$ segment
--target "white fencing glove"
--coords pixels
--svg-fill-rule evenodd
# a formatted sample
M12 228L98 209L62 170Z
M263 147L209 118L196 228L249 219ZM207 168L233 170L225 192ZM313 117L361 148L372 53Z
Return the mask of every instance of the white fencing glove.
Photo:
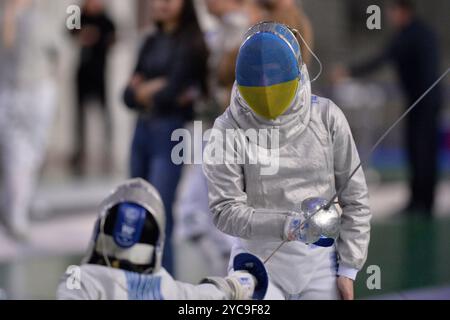
M227 278L217 277L209 277L201 281L201 283L209 283L214 285L224 292L227 298L233 300L251 300L249 299L261 300L264 298L267 291L269 281L267 271L262 261L257 257L249 253L239 253L234 257L233 264L233 271Z
M255 277L246 271L241 270L233 272L230 276L224 278L230 286L232 290L233 294L233 300L251 300L253 297L257 281Z

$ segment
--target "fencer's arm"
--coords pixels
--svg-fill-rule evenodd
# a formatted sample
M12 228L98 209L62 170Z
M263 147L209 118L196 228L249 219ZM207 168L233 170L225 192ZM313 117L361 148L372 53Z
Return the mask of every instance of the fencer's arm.
M279 241L284 240L284 227L287 215L273 210L254 208L247 204L247 195L245 191L244 174L242 165L234 163L221 164L209 158L209 152L216 147L221 148L221 143L216 146L217 140L214 136L214 132L218 133L222 132L224 138L227 129L231 129L225 121L218 119L215 123L212 136L205 149L203 167L208 184L209 205L213 218L214 223L219 230L229 235L246 239L254 239L263 238L267 240Z
M57 300L96 300L100 298L96 297L96 291L93 285L91 285L87 280L81 280L79 287L70 286L68 283L69 276L65 275L61 280L58 286L56 296Z
M363 171L361 167L347 184L338 200L343 212L341 218L341 222L340 235L337 241L337 249L339 257L339 267L338 274L354 279L356 276L356 272L362 268L366 260L370 236L370 226L371 214L369 206L369 202L368 191ZM345 184L347 179L353 170L357 167L360 162L359 156L347 121L343 113L335 104L330 101L329 110L329 128L332 138L334 158L335 186L337 191Z
M177 288L177 300L247 300L252 299L256 283L256 279L246 271L238 271L225 278L219 277L208 277L202 280L200 284L196 285L175 281Z
M230 298L227 293L221 290L213 284L209 283L203 283L196 285L176 281L176 296L175 300L227 300Z

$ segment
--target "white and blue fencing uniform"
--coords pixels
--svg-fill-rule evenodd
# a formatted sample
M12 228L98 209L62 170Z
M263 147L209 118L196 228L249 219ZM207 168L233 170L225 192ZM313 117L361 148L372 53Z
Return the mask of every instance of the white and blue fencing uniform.
M57 298L63 300L205 300L218 300L229 299L227 292L220 289L213 284L207 283L196 285L181 282L174 280L170 274L162 267L156 274L143 274L97 265L86 264L81 266L78 275L79 279L71 279L71 276L66 275L59 285L57 292Z
M268 288L268 275L262 262L255 256L244 253L234 259L234 268L236 272L225 278L217 277L207 277L199 286L175 281L169 273L161 265L165 234L164 229L165 222L164 207L158 192L152 185L140 178L127 180L115 189L102 203L99 218L95 225L92 240L81 267L71 266L59 285L57 291L57 299L118 300L175 300L206 299L211 300L234 299L263 299Z

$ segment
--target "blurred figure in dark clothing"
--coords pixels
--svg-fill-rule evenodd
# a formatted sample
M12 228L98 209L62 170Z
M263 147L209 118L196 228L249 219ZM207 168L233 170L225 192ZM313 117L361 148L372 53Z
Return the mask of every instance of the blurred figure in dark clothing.
M115 28L114 24L105 11L104 5L102 0L86 0L83 6L81 18L81 29L71 32L77 39L80 49L79 65L76 78L77 94L77 103L75 133L75 153L72 162L74 172L78 174L82 174L86 155L86 143L85 139L86 125L86 106L89 100L95 99L100 105L104 120L105 136L105 148L103 156L104 166L107 171L111 169L111 141L112 133L110 113L107 105L105 76L107 56L110 49L114 42L115 36Z
M439 52L438 43L435 33L416 16L412 3L407 0L395 0L390 4L387 17L397 32L384 52L365 63L349 68L348 73L354 76L360 76L376 70L386 62L392 63L395 68L405 95L408 108L440 77L439 66ZM441 88L437 86L425 97L407 117L406 126L406 132L407 152L410 163L410 201L404 212L431 215L433 207L435 188L437 183L438 129L439 112L442 104ZM342 69L336 73L346 73Z
M171 158L172 149L178 143L170 140L173 131L184 126L185 121L193 119L193 104L197 97L206 91L207 51L192 0L151 0L151 9L152 17L156 25L156 31L146 38L139 54L137 65L124 94L124 100L127 106L139 113L132 144L130 166L132 177L142 177L154 185L160 193L166 210L167 220L166 228L167 242L164 249L163 266L173 275L174 269L171 239L173 226L172 208L175 198L176 189L181 175L182 166L174 163Z

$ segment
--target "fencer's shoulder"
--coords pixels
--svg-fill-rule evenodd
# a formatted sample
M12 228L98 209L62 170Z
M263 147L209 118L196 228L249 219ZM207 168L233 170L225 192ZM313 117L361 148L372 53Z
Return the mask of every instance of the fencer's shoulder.
M84 300L103 299L112 298L108 294L105 284L111 283L113 278L120 282L121 271L103 266L90 264L83 264L79 266L69 266L61 279L57 289L57 298L60 300Z
M336 125L335 124L345 120L345 116L340 108L330 99L322 97L315 95L311 95L311 113L313 117L318 116L328 127Z
M100 265L90 264L82 264L79 269L80 275L81 280L84 282L88 281L92 282L101 283L110 281L110 279L115 278L117 279L126 277L124 271L120 269L112 268Z
M177 299L178 290L177 281L169 274L165 268L161 268L158 272L154 274L155 277L160 279L159 289L160 291L160 295L162 300L172 300Z
M323 97L315 95L311 95L311 106L312 110L318 111L326 113L331 112L336 112L336 109L340 110L338 106L330 99Z
M155 276L157 276L162 278L173 279L173 278L167 271L164 267L162 267L156 272L152 274Z
M93 264L81 264L83 265L79 266L80 270L84 273L89 274L102 273L106 272L107 269L116 270L118 269L115 269L109 268L105 266Z
M238 123L235 120L232 113L231 108L232 107L228 107L224 112L223 114L216 118L215 122L214 123L214 129L222 130L231 129L235 129L239 127Z

